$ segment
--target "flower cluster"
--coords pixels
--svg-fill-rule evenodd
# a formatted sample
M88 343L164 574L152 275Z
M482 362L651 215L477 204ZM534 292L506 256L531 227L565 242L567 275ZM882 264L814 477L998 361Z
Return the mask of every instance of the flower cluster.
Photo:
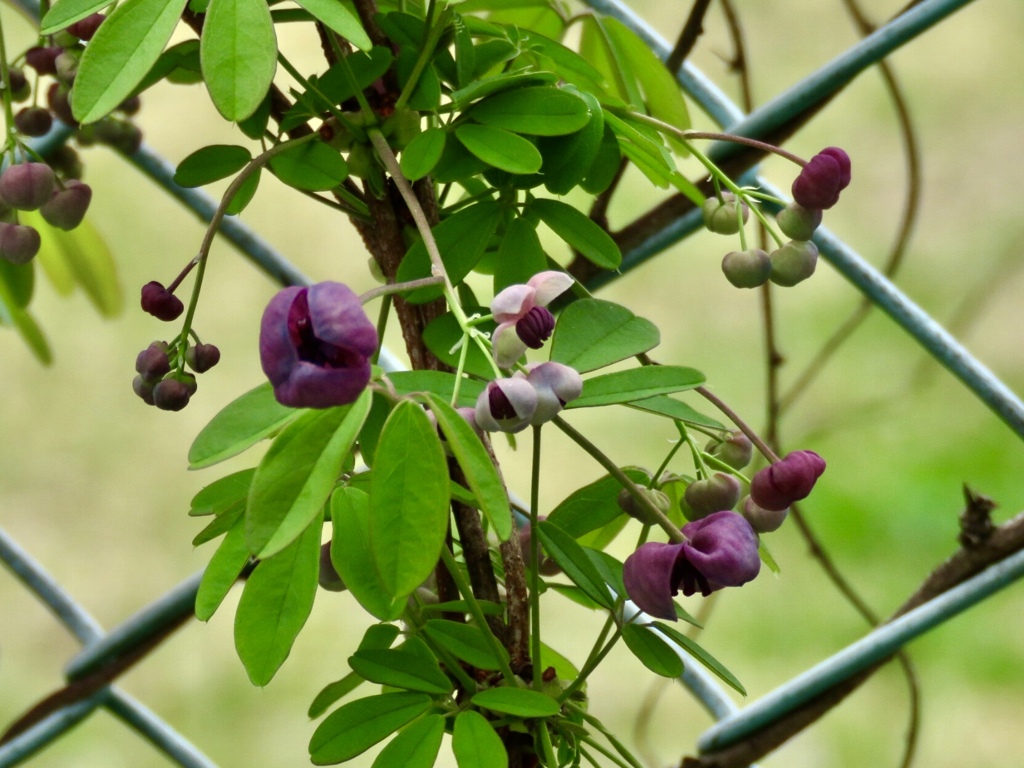
M55 227L68 231L77 227L83 220L91 199L91 187L76 180L60 181L47 163L27 162L8 166L0 176L0 258L16 264L28 263L38 252L41 245L40 235L32 226L19 224L17 212L38 210L46 222Z
M519 360L528 348L539 350L550 337L555 327L555 320L547 305L572 285L573 278L561 271L545 271L534 276L525 284L518 284L507 287L496 295L491 305L493 316L498 325L492 337L495 362L502 368L509 368Z
M196 376L184 369L185 364L196 374L206 372L220 361L220 351L215 345L199 343L187 346L185 353L181 356L179 345L155 340L144 350L139 353L136 359L136 370L138 374L133 381L133 390L143 401L162 410L179 411L186 406L197 389Z
M299 408L327 408L354 402L367 385L371 374L370 359L379 345L376 328L363 311L359 297L345 285L334 282L322 282L309 287L289 287L276 294L265 309L261 323L259 344L261 365L273 387L276 399L284 405Z
M579 373L570 367L556 362L547 362L527 366L528 373L518 372L512 377L491 381L478 398L475 409L476 422L481 429L490 432L501 431L511 433L519 432L529 426L538 426L554 418L566 404L581 395L583 383Z

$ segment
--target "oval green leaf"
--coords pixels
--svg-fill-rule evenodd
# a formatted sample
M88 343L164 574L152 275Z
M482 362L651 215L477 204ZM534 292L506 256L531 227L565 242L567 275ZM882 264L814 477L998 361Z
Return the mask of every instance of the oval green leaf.
M727 429L721 422L697 411L687 404L667 396L662 395L630 402L628 406L647 412L678 420L691 425L721 430Z
M447 532L450 491L447 462L436 431L423 409L413 401L403 401L394 408L383 429L377 449L371 480L369 529L371 550L384 588L390 596L396 598L408 596L429 576L437 562Z
M156 61L177 25L187 0L127 0L113 11L99 28L82 55L72 91L72 109L75 118L83 123L90 123L106 115L127 98Z
M372 764L372 768L394 768L399 765L403 768L431 768L434 764L439 751L445 730L445 717L435 714L427 716L403 729L380 753Z
M315 518L295 541L275 556L260 562L246 582L236 613L234 632L236 649L253 685L264 686L269 682L289 654L293 643L311 611L318 583L322 517Z
M371 393L366 389L352 405L307 413L283 431L275 440L257 468L249 494L246 515L247 541L252 552L262 558L270 557L290 544L322 509L330 496L342 468L370 408Z
M408 180L415 181L428 175L437 164L441 157L444 149L447 133L442 128L428 128L415 136L412 140L402 151L400 162L401 170Z
M745 688L734 675L702 647L694 641L670 626L660 622L654 622L654 626L661 632L678 644L717 676L744 696L748 695Z
M555 699L541 692L527 689L504 687L497 687L481 691L472 697L472 704L491 711L525 718L544 717L550 717L557 714L560 710L560 705Z
M436 660L428 661L417 653L400 648L393 649L367 649L358 651L347 660L352 670L368 681L393 687L433 694L443 695L452 692L452 683L441 670Z
M622 256L618 246L607 232L584 214L572 206L557 200L545 199L535 199L528 208L538 215L545 224L569 245L594 264L604 269L616 270L622 262Z
M568 404L566 408L589 407L600 406L627 402L689 389L702 385L705 381L704 375L695 369L679 366L665 366L651 365L602 375L586 380L580 397Z
M592 599L601 606L612 609L614 601L604 581L586 553L573 537L566 533L553 523L543 520L538 525L537 529L541 544L546 552L562 569L569 578Z
M40 35L50 35L102 9L107 6L112 4L112 0L61 0L50 8L40 22Z
M660 343L660 331L651 321L636 316L631 310L615 303L596 299L583 299L571 303L559 316L552 343L551 359L572 367L582 373L594 370L648 351Z
M531 174L539 171L543 162L540 152L532 142L516 134L498 127L471 123L467 123L456 128L455 133L457 138L471 153L490 166L515 174Z
M329 28L349 41L355 47L365 51L369 51L373 44L358 18L347 5L337 0L296 0L297 4L306 10Z
M609 523L621 515L625 514L616 501L622 487L618 480L610 475L605 476L575 491L557 505L548 516L548 520L570 536L576 539ZM648 475L639 469L627 468L622 471L637 484L646 484Z
M270 383L266 382L249 391L226 406L202 429L190 447L188 458L191 470L210 466L240 453L288 424L303 414L303 410L285 407L276 401Z
M622 637L629 650L651 671L661 676L672 678L679 677L683 672L683 662L671 647L667 645L659 635L648 628L634 624L626 624L622 629Z
M477 498L481 509L500 541L508 539L514 529L509 502L501 479L486 449L480 439L464 418L450 406L434 395L427 395L426 399L451 450L463 472L469 487Z
M489 97L472 107L468 114L477 122L516 133L543 136L561 135L575 132L585 126L590 119L590 113L586 103L571 92L552 86L535 86L509 90L505 90Z
M189 155L179 163L174 175L174 182L183 187L198 187L230 176L241 170L252 158L251 153L244 147L236 145L212 145L203 147Z
M215 552L205 570L196 595L195 606L195 616L201 621L209 620L239 577L249 560L249 552L245 542L244 525L239 522L229 530Z
M326 191L335 187L348 177L348 167L346 161L336 150L318 140L307 143L300 144L273 157L269 162L270 169L284 183L297 189L309 191Z
M317 728L311 738L309 747L312 763L316 765L331 765L351 759L385 738L429 709L432 705L431 697L421 693L397 692L362 698L344 705L329 715Z
M508 768L508 757L502 741L485 717L477 711L462 711L456 718L453 732L452 747L459 768Z
M255 112L271 85L277 67L277 41L267 0L210 0L205 16L201 37L200 54L203 76L212 101L223 117L232 122L241 121Z
M483 632L479 627L446 620L429 619L424 626L425 633L435 644L444 648L460 659L478 669L498 670L510 661L505 649L501 648L503 659L497 659Z

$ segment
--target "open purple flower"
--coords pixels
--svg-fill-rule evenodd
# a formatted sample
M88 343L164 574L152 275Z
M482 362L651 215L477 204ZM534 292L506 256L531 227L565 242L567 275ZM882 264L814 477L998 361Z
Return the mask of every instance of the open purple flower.
M519 432L529 426L538 405L537 390L522 376L491 381L477 399L475 410L476 423L483 430L489 432L503 431L509 433Z
M841 191L847 187L851 179L851 163L848 154L842 149L835 147L828 147L817 154L804 166L792 186L792 194L795 201L806 209L829 209L837 203Z
M569 366L552 361L528 366L527 380L537 392L537 406L530 423L534 426L538 426L551 420L571 401L579 397L582 391L583 382L578 372Z
M751 481L750 496L755 504L767 510L780 511L787 508L792 504L807 497L811 492L817 480L826 469L826 461L814 451L804 450L790 453L779 461L757 472Z
M643 611L654 617L670 620L676 619L672 598L681 590L686 597L698 593L706 596L721 588L742 585L757 577L760 567L757 537L750 525L742 516L730 511L720 511L686 525L681 529L687 541L679 544L648 542L636 550L624 563L623 578L628 597Z
M273 386L276 399L284 405L292 407L326 408L354 402L367 385L371 374L370 358L377 348L378 340L376 329L364 313L358 296L345 285L334 282L322 282L306 288L290 287L282 290L270 301L262 317L259 343L262 368Z
M534 275L527 283L509 286L497 294L491 304L491 310L498 325L492 337L495 361L503 368L511 367L529 348L539 349L552 334L555 324L554 317L546 307L555 298L572 286L573 278L564 272L556 271L546 271Z

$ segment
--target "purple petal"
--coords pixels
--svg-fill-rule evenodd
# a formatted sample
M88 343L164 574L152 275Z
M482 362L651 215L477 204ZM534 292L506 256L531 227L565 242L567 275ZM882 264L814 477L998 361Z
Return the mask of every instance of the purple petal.
M527 346L517 334L514 321L501 323L492 334L493 355L498 367L509 368L527 352Z
M740 586L756 577L760 568L757 536L748 522L739 514L729 511L720 511L688 524L681 529L689 541L684 547L684 557L709 583L712 591L721 587Z
M320 282L308 288L309 313L314 334L317 338L340 347L353 350L364 357L369 357L376 351L378 343L376 328L369 320L363 310L358 296L348 286L335 282Z
M285 381L299 360L297 349L292 342L288 329L288 317L292 306L299 294L309 289L298 287L289 287L278 292L268 304L262 316L259 343L261 364L264 372L275 389Z
M627 595L644 612L654 617L669 620L677 620L672 597L676 591L672 582L677 559L681 555L684 544L670 544L654 542L649 542L644 544L625 560L623 571L623 580Z
M491 310L497 323L515 322L536 305L536 290L530 286L519 284L509 286L497 294L492 301Z
M574 281L572 277L564 272L552 270L539 273L530 278L527 285L536 291L535 302L537 306L546 307L550 302L570 288Z
M557 415L567 403L581 395L583 383L579 373L574 369L558 362L545 362L531 367L526 378L537 392L537 408L531 421L532 425L536 426L549 421Z

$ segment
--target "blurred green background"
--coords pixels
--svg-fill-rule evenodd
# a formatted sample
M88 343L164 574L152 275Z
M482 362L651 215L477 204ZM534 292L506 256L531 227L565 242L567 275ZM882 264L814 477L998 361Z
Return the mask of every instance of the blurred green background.
M213 550L189 545L201 525L185 515L193 493L225 472L252 465L256 452L219 469L188 473L184 456L195 433L226 403L261 380L256 348L258 317L275 288L222 242L214 246L196 329L224 352L221 365L201 378L199 393L185 411L173 415L145 407L131 392L134 355L168 330L136 309L139 286L152 279L168 283L198 248L203 229L193 217L107 149L86 151L87 177L95 192L91 218L116 255L127 309L116 321L101 321L81 293L64 300L41 280L33 307L56 351L54 366L41 368L9 329L0 333L0 523L108 628L204 566ZM963 482L999 501L998 520L1024 508L1023 445L994 415L926 357L905 334L879 314L868 320L782 424L784 446L817 449L830 463L805 511L837 563L879 614L890 613L953 550ZM1017 0L975 2L892 57L907 94L923 154L923 208L898 285L955 334L1015 391L1024 392L1020 203L1024 5ZM209 624L191 623L118 682L226 767L307 765L308 703L324 683L340 677L368 619L347 594L322 593L291 657L265 691L250 686L232 648L233 594ZM919 766L1013 768L1024 762L1024 649L1018 585L910 645L924 693ZM758 426L764 421L764 369L758 297L729 287L717 264L733 241L705 234L679 244L601 293L656 322L664 333L657 359L701 368L715 391ZM827 581L792 524L769 539L783 572L723 595L701 640L757 697L863 635L865 626ZM868 71L787 145L805 157L828 145L842 145L853 158L854 181L825 223L874 264L884 263L905 194L905 168L892 108L876 72ZM838 0L736 1L747 40L756 101L764 102L847 48L858 38ZM890 667L814 727L764 761L765 766L870 766L898 764L906 717L906 683ZM267 177L244 218L314 279L344 279L358 291L370 287L364 248L348 223ZM4 724L62 683L61 670L78 646L8 573L0 574L0 723ZM676 684L656 682L625 650L617 649L591 683L592 711L628 738L644 697L658 693L644 743L658 766L679 761L710 720ZM824 263L812 281L776 293L784 385L791 383L859 297ZM139 121L149 143L174 163L205 143L239 141L239 133L221 124L200 87L161 86L146 95ZM102 711L29 762L38 767L156 767L168 761ZM657 465L673 434L666 423L623 409L571 417L621 464ZM541 504L549 509L574 487L598 477L601 471L579 450L554 437L547 441ZM545 639L580 664L601 619L550 596ZM693 60L732 95L738 93L727 63L733 49L715 3ZM647 1L636 6L667 38L675 37L690 4ZM617 227L659 196L635 177L628 177L612 215ZM29 27L3 8L10 49L28 45ZM527 450L506 462L511 485L525 492ZM769 160L763 171L784 189L793 177L793 167ZM899 2L864 2L868 16L879 21L898 11ZM283 46L314 48L293 30L285 31ZM616 546L621 557L629 552L629 531ZM712 125L695 110L696 127ZM372 752L352 764L370 765Z

